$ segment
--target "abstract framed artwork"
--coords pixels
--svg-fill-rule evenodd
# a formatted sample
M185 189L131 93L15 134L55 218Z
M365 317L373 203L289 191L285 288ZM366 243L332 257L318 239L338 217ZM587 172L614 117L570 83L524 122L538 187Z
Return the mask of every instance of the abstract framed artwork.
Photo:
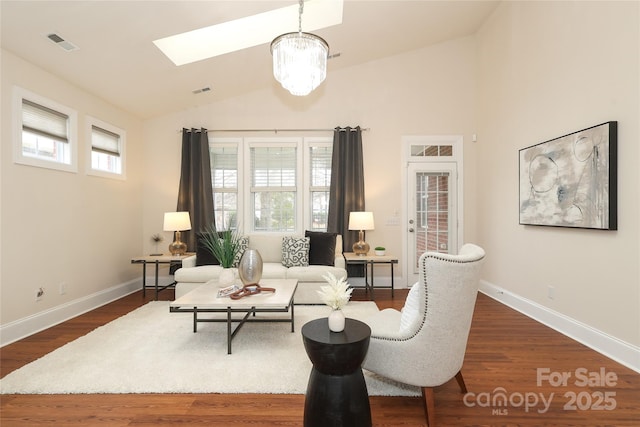
M617 121L610 121L523 149L519 150L519 222L523 225L533 225L611 230L617 230Z

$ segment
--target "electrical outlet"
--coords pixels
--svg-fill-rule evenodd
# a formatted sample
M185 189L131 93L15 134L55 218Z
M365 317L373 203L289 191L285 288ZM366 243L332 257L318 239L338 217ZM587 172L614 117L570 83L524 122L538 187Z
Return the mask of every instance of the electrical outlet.
M41 301L44 295L44 289L45 288L41 287L40 288L36 290L36 296L35 300L37 301Z
M548 286L548 298L552 300L555 299L555 288L552 286Z
M61 295L65 295L67 291L66 288L66 282L61 282L59 286L59 294Z

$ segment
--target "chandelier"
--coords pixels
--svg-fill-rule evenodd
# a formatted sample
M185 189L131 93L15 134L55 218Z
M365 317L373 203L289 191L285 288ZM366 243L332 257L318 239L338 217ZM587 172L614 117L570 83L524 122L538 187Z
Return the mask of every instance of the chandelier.
M298 32L285 33L275 38L271 44L271 51L273 58L273 72L276 80L293 95L300 96L306 96L323 82L326 76L326 70L329 48L327 42L319 36L309 33L302 32L301 22L303 10L303 0L299 1L299 28Z

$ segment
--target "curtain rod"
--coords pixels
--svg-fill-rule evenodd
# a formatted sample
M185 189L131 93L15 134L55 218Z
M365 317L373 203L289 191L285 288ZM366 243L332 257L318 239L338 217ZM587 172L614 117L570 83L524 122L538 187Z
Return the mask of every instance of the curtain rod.
M297 129L277 129L272 129L208 129L207 132L272 132L276 133L281 132L331 132L335 130L335 128L327 129L303 129L305 128ZM361 128L362 131L369 131L371 128ZM339 127L340 130L347 130L343 127ZM181 128L178 132L182 132ZM350 129L355 130L355 127Z

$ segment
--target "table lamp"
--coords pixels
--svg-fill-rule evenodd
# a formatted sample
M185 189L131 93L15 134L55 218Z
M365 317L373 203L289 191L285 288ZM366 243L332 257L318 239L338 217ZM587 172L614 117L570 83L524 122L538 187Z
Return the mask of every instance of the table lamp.
M191 226L189 212L166 212L164 215L164 225L163 227L164 231L175 231L175 239L169 246L169 250L172 255L184 255L188 245L180 240L181 231L190 230Z
M357 255L363 256L367 254L370 248L369 244L364 241L364 230L374 230L374 220L372 212L350 212L348 230L359 230L359 241L353 244L353 252Z

